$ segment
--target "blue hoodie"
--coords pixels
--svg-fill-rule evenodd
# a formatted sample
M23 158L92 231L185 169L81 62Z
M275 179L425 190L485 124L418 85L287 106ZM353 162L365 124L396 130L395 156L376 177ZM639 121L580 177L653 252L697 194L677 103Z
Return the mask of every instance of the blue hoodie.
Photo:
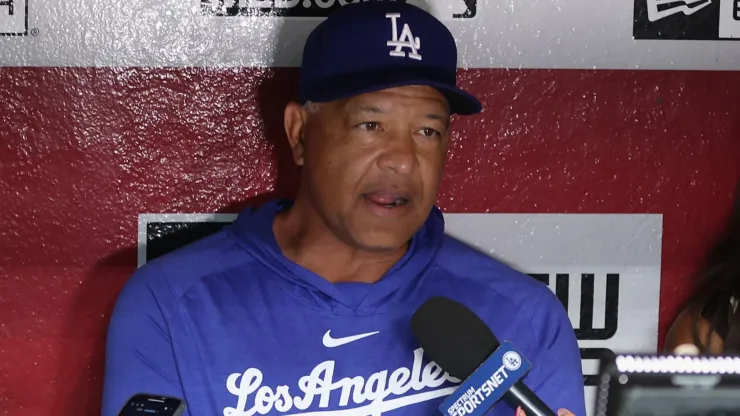
M555 410L565 406L579 416L586 416L579 346L564 308L547 286L444 234L443 214L435 207L424 225L415 235L405 256L376 284L347 283L333 284L287 259L280 251L271 228L276 214L287 205L277 200L254 210L244 210L233 224L216 234L146 264L133 275L119 295L109 327L102 415L115 416L130 396L141 392L185 398L189 415L319 415L331 416L394 415L436 415L438 406L459 384L423 355L410 330L410 316L429 297L440 295L459 301L481 317L501 340L511 340L534 365L524 382ZM515 410L501 402L489 414L511 416Z

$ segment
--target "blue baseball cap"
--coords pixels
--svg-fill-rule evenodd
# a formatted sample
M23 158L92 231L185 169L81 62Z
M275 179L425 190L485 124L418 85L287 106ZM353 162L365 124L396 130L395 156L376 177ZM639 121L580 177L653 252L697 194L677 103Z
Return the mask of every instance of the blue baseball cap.
M456 86L457 47L453 36L445 25L433 16L419 7L399 1L377 0L365 1L345 5L333 12L310 33L303 51L301 72L299 82L299 102L326 102L389 88L412 85L423 85L435 88L446 97L452 113L466 115L478 113L482 107L480 101L472 95Z

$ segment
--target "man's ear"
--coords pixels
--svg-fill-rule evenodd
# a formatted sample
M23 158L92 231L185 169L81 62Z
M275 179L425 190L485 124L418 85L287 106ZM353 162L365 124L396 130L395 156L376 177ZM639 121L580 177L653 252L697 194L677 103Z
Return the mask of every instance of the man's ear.
M292 155L295 163L302 167L304 161L304 143L303 141L304 133L308 119L308 112L303 106L296 102L291 102L285 107L284 118L284 126L291 150Z

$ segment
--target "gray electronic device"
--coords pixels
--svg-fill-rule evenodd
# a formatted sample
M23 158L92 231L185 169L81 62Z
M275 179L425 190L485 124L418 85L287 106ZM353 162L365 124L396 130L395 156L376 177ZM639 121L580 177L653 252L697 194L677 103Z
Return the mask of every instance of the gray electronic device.
M594 416L740 416L740 356L682 356L660 355L612 355L601 358L596 405Z
M148 394L143 393L139 393L130 398L121 410L118 416L182 416L186 408L185 400L179 398Z

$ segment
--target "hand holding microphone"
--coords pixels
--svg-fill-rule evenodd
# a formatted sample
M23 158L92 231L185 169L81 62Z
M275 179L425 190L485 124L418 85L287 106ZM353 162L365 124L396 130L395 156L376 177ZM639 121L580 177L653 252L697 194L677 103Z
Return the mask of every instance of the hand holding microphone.
M510 342L500 343L492 332L482 320L464 305L443 297L434 297L423 304L414 314L411 321L412 330L419 344L427 355L444 370L452 376L463 380L459 388L440 405L440 411L447 416L483 416L501 397L515 409L521 408L527 416L555 416L554 412L533 393L521 380L532 366L525 358ZM573 415L569 412L563 413L561 408L560 415Z
M559 416L574 416L576 415L566 409L559 409L557 415ZM515 416L527 416L525 411L520 407L518 407L516 411Z

